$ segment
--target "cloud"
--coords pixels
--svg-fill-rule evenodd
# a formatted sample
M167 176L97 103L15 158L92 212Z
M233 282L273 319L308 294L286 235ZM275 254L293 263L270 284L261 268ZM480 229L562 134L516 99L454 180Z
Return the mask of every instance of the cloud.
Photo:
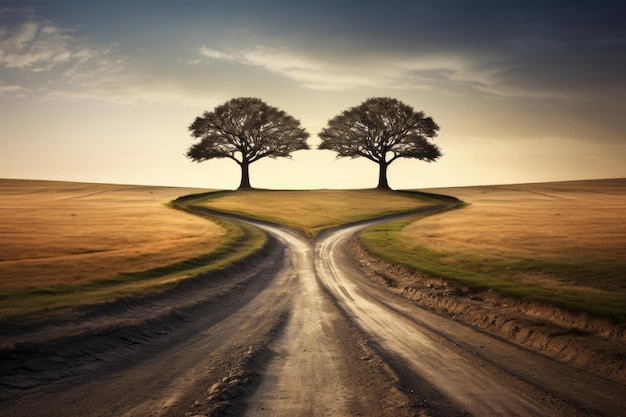
M203 46L198 49L199 54L205 58L238 63L244 65L259 67L297 82L304 88L322 90L341 91L362 88L387 88L396 89L413 88L417 89L430 88L429 84L433 78L443 78L450 79L457 77L459 81L478 82L460 74L466 65L460 57L429 55L420 57L378 54L342 54L338 52L334 54L316 54L312 52L295 51L288 47L268 47L263 44L233 52L225 52Z
M521 99L600 99L613 91L623 95L626 46L626 28L623 24L624 4L616 1L592 2L557 0L553 2L530 1L518 3L490 1L475 4L459 0L408 2L360 2L358 10L351 5L321 0L313 5L281 4L280 9L243 11L248 30L244 42L231 50L212 49L204 57L260 67L295 81L304 87L340 91L365 87L428 89L449 94L477 93L494 98ZM229 39L213 39L214 45L237 42L229 31Z
M216 60L240 63L240 64L260 67L269 71L303 83L307 87L326 89L339 89L353 84L342 78L337 69L330 68L304 55L293 53L286 48L270 48L259 46L232 53L220 51L203 46L197 50L201 56L210 60Z
M7 85L3 83L0 83L0 97L22 98L26 97L25 93L24 88L18 85Z
M301 87L316 90L339 91L355 90L363 88L401 90L422 90L435 91L441 94L450 95L477 93L494 97L518 98L545 97L547 92L516 88L503 82L502 73L506 67L505 63L485 65L484 57L469 57L463 54L451 52L377 51L343 51L339 50L321 51L312 48L272 47L259 45L235 51L221 51L203 46L197 50L203 58L236 63L248 66L258 67L299 83Z
M43 20L38 20L32 11L28 10L22 11L6 10L1 13L0 40L0 65L10 68L26 69L34 72L46 71L68 62L73 59L76 52L82 49L82 41L71 34L74 30L61 28L51 22Z
M87 97L116 102L140 102L183 97L183 102L211 91L225 94L261 86L263 80L283 78L290 85L313 90L338 91L357 91L361 89L388 89L392 91L426 90L446 95L479 95L517 100L546 98L573 99L599 96L598 92L617 95L624 91L623 72L626 68L621 54L615 53L626 45L624 33L605 12L580 7L554 8L501 5L496 1L489 7L448 0L443 2L404 2L401 8L378 2L365 2L359 11L324 1L314 6L293 5L279 10L265 7L239 8L226 12L213 11L214 24L201 26L212 43L196 48L193 58L184 55L191 42L184 30L172 30L171 36L145 37L142 25L131 26L120 38L121 45L98 43L82 35L90 26L65 27L37 15L30 9L12 10L0 8L0 69L6 85L23 85L23 93L35 93L43 97ZM214 61L225 64L202 69L187 65ZM247 83L229 83L240 73L250 75ZM219 25L228 21L228 31ZM173 50L178 56L167 56Z
M237 60L232 56L226 53L211 49L205 46L203 46L199 48L199 50L200 54L206 58L222 60L231 61Z
M325 62L303 54L295 53L285 48L271 48L259 46L240 53L240 62L263 68L273 73L281 75L293 80L300 82L303 87L307 88L325 90L343 90L352 88L373 86L380 83L380 78L375 79L364 74L355 73L351 72L349 67L336 63Z
M135 56L125 53L119 45L97 43L80 35L78 29L63 27L38 15L30 8L12 9L0 9L0 93L0 97L31 97L38 100L94 100L126 105L142 103L173 103L195 105L207 102L206 98L196 98L186 90L184 81L176 82L175 75L146 71L147 67L158 68L158 64L141 55Z
M76 29L64 28L48 20L40 18L30 9L5 9L0 12L0 65L6 68L6 74L17 74L22 79L26 79L35 84L43 79L43 85L38 85L37 91L68 85L87 87L96 83L109 82L124 73L124 58L115 56L112 46L96 45L76 35ZM40 78L32 74L43 74Z

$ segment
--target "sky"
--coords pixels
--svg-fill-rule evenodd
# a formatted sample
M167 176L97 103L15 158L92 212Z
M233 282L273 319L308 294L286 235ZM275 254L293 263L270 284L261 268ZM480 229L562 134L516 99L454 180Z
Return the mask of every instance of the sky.
M187 129L196 117L235 97L257 97L297 118L309 133L310 150L294 152L291 158L261 159L250 166L252 187L276 189L347 189L376 187L378 178L378 165L366 159L337 159L335 152L317 149L319 132L335 115L372 97L394 97L433 118L441 128L434 142L442 149L443 157L433 164L413 159L397 159L388 169L390 187L405 189L626 177L626 139L623 132L626 105L626 4L622 1L394 0L382 1L186 0L172 1L0 0L0 178L12 178L233 189L239 185L240 167L228 158L195 163L184 156L195 140Z

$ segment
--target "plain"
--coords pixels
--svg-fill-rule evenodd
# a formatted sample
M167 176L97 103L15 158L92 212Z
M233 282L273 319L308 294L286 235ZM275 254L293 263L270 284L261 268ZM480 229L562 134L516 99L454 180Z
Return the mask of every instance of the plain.
M372 190L322 190L300 191L257 190L242 192L223 191L194 194L204 190L176 188L7 180L2 180L0 213L4 220L0 228L0 315L8 315L81 303L95 302L154 289L192 275L210 263L233 261L233 252L249 253L264 244L260 233L237 222L228 222L217 218L192 216L171 206L186 210L202 207L284 224L312 238L323 230L349 222L409 211L427 205L458 209L423 218L408 218L371 227L361 234L361 241L369 252L389 262L396 263L455 281L475 290L494 289L502 293L622 320L626 315L625 251L626 247L626 180L614 180L434 189L423 192L383 192ZM444 195L452 195L464 201L465 205ZM170 199L191 194L168 205ZM254 239L241 241L252 234Z
M199 189L4 179L0 183L0 317L22 315L83 304L91 304L162 288L206 269L208 264L214 267L243 255L230 253L234 246L240 246L243 233L239 225L215 219L200 218L168 207L167 203L178 196L203 191ZM252 249L259 246L259 233L255 241L247 240Z
M405 219L371 228L361 235L361 240L368 251L391 263L396 263L454 281L472 290L491 289L508 296L542 302L623 321L626 315L626 179L434 189L428 191L454 195L469 204L464 208L425 218Z

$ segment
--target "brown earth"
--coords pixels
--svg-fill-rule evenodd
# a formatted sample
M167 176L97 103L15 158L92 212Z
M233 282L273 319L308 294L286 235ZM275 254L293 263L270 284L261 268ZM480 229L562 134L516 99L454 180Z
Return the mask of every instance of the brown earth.
M194 278L164 294L60 312L37 321L1 323L0 332L0 416L199 416L250 415L307 415L323 406L332 415L413 416L411 401L398 385L397 378L354 325L344 320L331 301L312 280L293 269L295 262L309 263L308 254L300 260L275 239L271 239L261 252L227 269ZM300 373L303 382L286 385L293 397L287 407L283 401L255 399L254 394L262 393L269 374L287 357L293 358L298 368L307 363ZM326 380L331 373L337 380L331 384Z
M285 230L261 224L271 236L262 252L224 270L196 277L163 294L64 312L37 323L2 323L0 330L0 416L265 416L464 416L468 415L575 416L618 415L624 404L623 362L618 366L624 331L598 323L584 327L566 328L567 316L549 325L553 335L545 340L549 346L553 340L602 339L618 353L606 356L620 372L606 372L589 359L583 364L562 357L563 364L543 358L556 349L547 348L537 354L510 343L508 333L496 334L498 328L507 329L519 345L538 338L534 321L514 311L523 308L474 294L468 295L440 281L380 264L354 246L328 236L311 243ZM491 322L495 337L477 328L481 322ZM586 370L572 369L565 361ZM353 231L342 234L348 241ZM597 346L587 351L602 353ZM541 310L527 305L529 311Z
M354 255L359 261L368 277L387 289L408 299L420 306L447 316L498 337L558 360L626 384L626 327L606 319L591 317L583 313L574 313L535 302L521 302L510 297L505 297L492 291L471 292L461 285L400 266L388 264L372 256L354 238L351 248Z

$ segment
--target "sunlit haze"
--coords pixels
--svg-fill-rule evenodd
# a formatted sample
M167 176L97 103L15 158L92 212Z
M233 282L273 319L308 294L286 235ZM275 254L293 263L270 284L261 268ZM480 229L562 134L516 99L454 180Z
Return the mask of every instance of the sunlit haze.
M336 159L334 152L317 150L319 132L335 115L372 97L394 97L432 117L442 127L435 141L445 154L438 162L429 163L408 159L395 161L389 168L389 185L396 189L626 177L626 147L622 117L626 104L626 4L618 1L387 1L181 1L77 1L22 0L1 2L0 16L0 177L233 189L239 185L239 166L227 159L195 163L183 156L194 142L187 128L197 116L235 97L257 97L299 119L310 134L311 150L294 152L292 159L263 159L250 166L252 187L278 189L375 188L379 170L373 162L361 159Z

